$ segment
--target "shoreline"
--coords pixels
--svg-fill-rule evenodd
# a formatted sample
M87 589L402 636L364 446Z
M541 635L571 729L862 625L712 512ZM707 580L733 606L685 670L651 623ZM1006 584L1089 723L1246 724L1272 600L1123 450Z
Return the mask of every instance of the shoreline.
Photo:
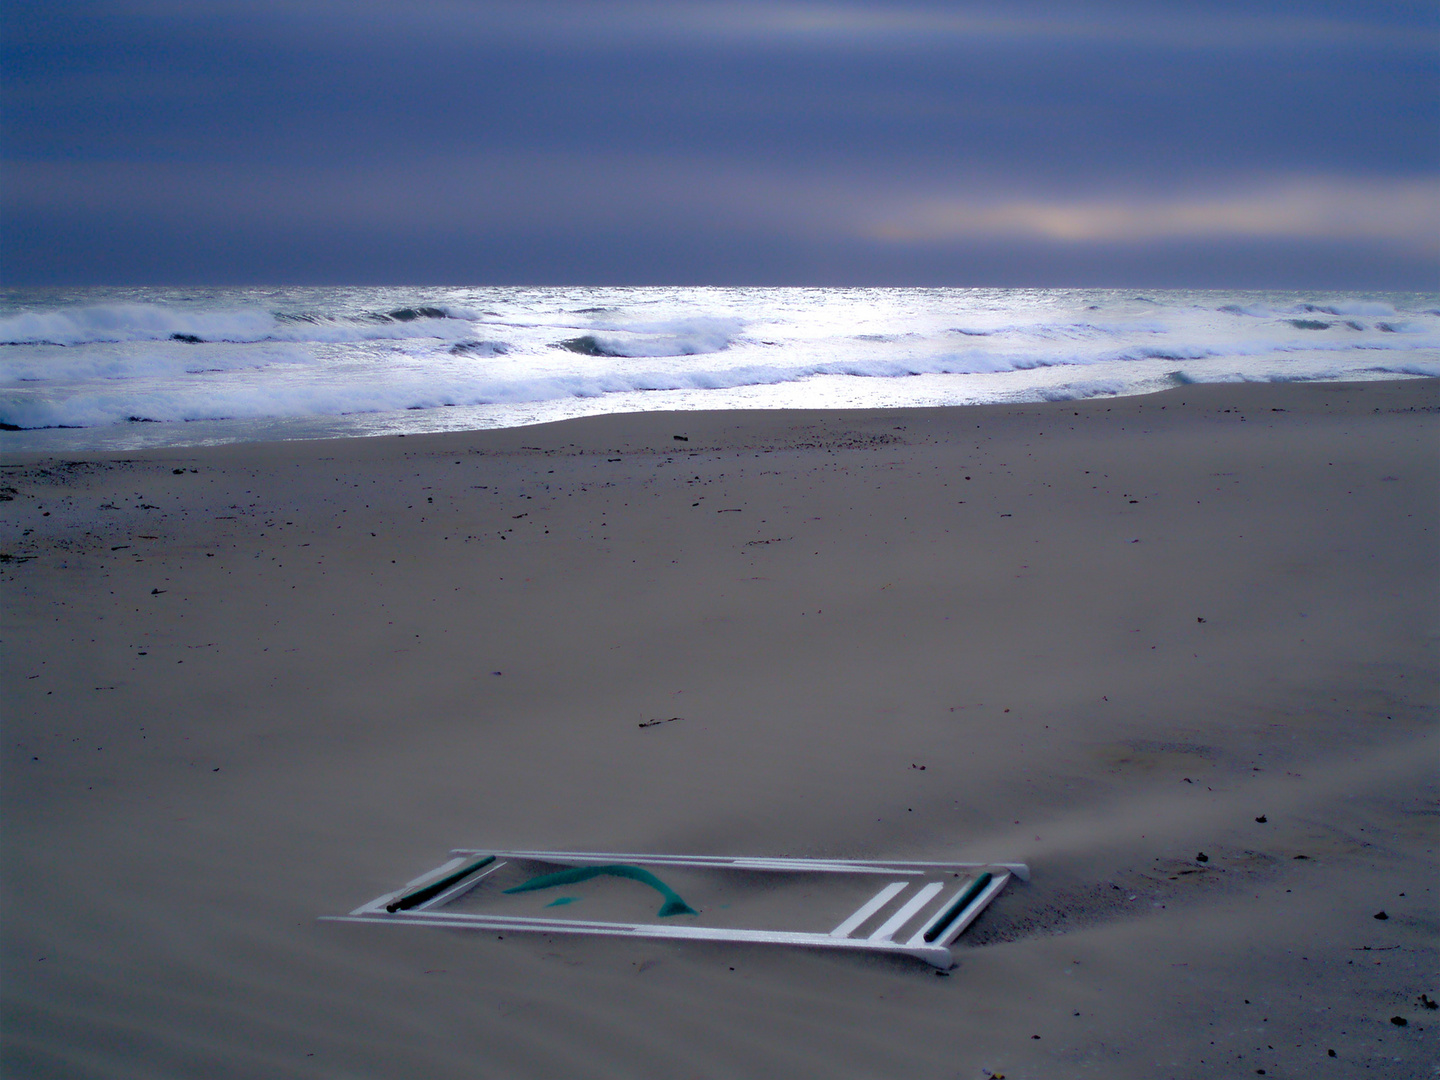
M442 431L390 432L337 436L300 436L270 439L238 439L223 442L161 445L131 448L5 449L0 432L0 463L20 464L52 459L83 460L172 455L240 447L321 444L345 445L352 442L397 439L474 441L488 447L492 436L515 435L563 426L613 423L622 428L638 423L643 428L685 428L687 418L696 417L706 431L718 430L710 419L723 417L774 418L774 424L752 423L744 427L786 427L791 422L813 422L837 418L851 418L872 425L889 416L928 416L958 412L1002 416L1034 410L1109 412L1136 402L1178 396L1182 403L1187 392L1193 392L1198 399L1234 397L1252 411L1275 407L1267 403L1288 398L1290 388L1317 388L1324 393L1350 387L1387 386L1440 382L1440 377L1418 375L1400 378L1388 377L1358 380L1311 380L1288 382L1194 383L1116 395L1099 395L1084 399L990 402L928 406L889 406L870 408L803 408L781 407L666 410L661 409L603 413L503 427L468 428ZM524 450L523 440L499 438L495 446ZM86 428L62 429L19 429L19 433L59 430L102 430ZM1210 400L1207 405L1223 412L1223 406ZM1306 406L1324 411L1324 404Z
M1326 1061L1422 1076L1436 1024L1417 996L1435 997L1435 748L1439 381L1193 385L1127 398L919 409L634 413L473 432L0 457L5 642L4 849L4 1063L28 1075L212 1074L650 1075L775 1073L1053 1076L1092 1066L1116 1077L1307 1073ZM760 948L442 933L319 923L431 866L452 846L490 844L538 849L1029 861L1033 882L1009 888L958 943L959 966L948 980L906 963Z

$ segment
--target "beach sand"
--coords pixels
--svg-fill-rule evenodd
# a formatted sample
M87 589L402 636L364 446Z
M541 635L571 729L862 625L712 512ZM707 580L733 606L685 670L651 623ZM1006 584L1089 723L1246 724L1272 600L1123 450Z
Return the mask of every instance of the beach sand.
M1437 965L1437 559L1440 381L1188 386L1149 397L932 410L639 414L480 433L190 448L64 460L8 455L0 472L3 627L3 1064L6 1077L1004 1077L1435 1076ZM959 942L948 978L911 959L782 948L468 932L325 922L444 860L452 847L1028 861L1034 880L1012 885Z

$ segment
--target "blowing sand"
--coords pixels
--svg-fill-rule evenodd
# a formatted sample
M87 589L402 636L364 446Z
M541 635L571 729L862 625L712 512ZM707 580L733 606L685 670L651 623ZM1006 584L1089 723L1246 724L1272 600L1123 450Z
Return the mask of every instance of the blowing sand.
M0 476L3 599L4 1075L18 1077L1151 1077L1434 1076L1437 983L1437 485L1440 383L1419 381L1339 385L1205 386L1112 401L905 411L646 414L461 435L229 446L57 461L10 455ZM949 978L914 960L773 948L478 933L323 922L441 862L452 846L1029 861L1034 881L1012 885L960 941Z

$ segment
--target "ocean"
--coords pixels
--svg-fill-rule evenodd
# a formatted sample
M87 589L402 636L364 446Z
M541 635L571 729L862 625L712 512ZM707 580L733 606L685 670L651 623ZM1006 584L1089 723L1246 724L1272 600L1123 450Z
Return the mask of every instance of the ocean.
M1012 289L650 287L646 288L428 287L8 289L0 297L0 450L63 452L514 427L586 415L655 410L900 407L1074 399L1143 393L1196 382L1354 380L1440 375L1440 293L1341 293Z

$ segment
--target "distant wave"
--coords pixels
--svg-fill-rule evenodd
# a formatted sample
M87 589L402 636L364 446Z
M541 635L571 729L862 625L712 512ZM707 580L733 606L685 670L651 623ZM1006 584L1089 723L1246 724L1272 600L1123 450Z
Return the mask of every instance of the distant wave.
M510 346L503 341L487 340L478 341L462 341L450 346L448 351L451 355L462 356L490 357L508 354L511 350Z
M744 328L741 320L726 318L693 318L660 322L628 324L595 324L598 330L608 330L612 332L593 332L554 343L556 347L582 355L636 358L699 355L720 351L728 347Z
M306 314L280 314L254 309L200 311L155 304L105 304L37 312L23 312L0 319L0 345L46 345L73 346L91 343L151 341L256 343L266 341L301 342L346 342L424 337L468 337L464 316L438 307L405 307L354 319Z

